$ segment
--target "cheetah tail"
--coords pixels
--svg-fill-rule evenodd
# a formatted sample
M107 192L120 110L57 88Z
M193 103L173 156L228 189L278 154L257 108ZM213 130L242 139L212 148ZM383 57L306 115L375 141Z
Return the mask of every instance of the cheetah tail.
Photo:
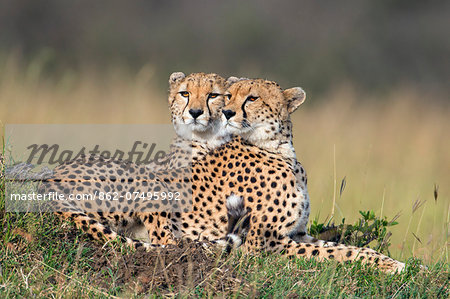
M354 261L359 261L365 264L369 264L385 272L392 273L402 272L405 268L405 264L375 251L375 250L368 248L363 248L330 242L325 242L319 245L312 243L300 243L287 239L283 239L280 245L281 250L280 251L289 256L296 256L306 258L316 258L320 260L335 260L339 262Z
M245 241L250 225L250 216L244 206L243 198L232 194L227 198L226 206L227 208L228 226L227 233L226 237L220 240L216 241L216 243L223 247L225 252L228 253L234 248L237 248L242 245Z

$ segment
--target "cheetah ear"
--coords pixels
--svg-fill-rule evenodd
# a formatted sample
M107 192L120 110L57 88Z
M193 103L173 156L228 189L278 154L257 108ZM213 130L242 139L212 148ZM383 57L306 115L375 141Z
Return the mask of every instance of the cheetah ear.
M185 74L182 72L175 72L171 74L169 78L169 84L173 84L178 81L184 78L185 78Z
M283 94L287 102L287 106L288 110L289 113L293 113L305 100L306 99L306 95L303 89L299 87L295 87L293 88L287 89L283 91Z
M248 78L243 77L239 78L234 76L229 77L226 81L227 85L230 86L235 83L239 81L246 80L248 80Z

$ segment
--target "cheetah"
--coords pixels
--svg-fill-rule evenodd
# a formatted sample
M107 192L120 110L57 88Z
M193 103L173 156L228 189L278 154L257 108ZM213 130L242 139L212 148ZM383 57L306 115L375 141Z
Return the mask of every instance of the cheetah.
M305 198L303 202L302 215L306 222L308 221L310 212L309 195L307 188L307 174L301 163L297 160L295 150L293 145L292 124L289 115L297 109L306 99L306 93L299 87L284 91L286 97L290 99L288 110L283 112L288 116L279 119L275 117L268 117L268 114L273 113L271 106L258 105L254 108L261 111L257 114L247 114L246 107L246 102L255 102L259 97L255 91L244 103L239 103L242 105L241 109L230 102L223 110L223 116L224 128L231 134L239 135L247 142L269 152L277 154L285 160L289 161L293 166L292 170L296 176L296 182L303 194ZM315 239L302 233L290 236L298 241L315 241ZM226 99L231 99L232 95L230 90L225 95ZM266 81L265 84L270 85L274 84L278 86L275 82ZM271 98L272 96L269 91L264 98ZM261 121L264 117L268 121ZM251 125L255 123L258 125Z
M141 180L143 185L154 178L152 172L163 169L172 169L178 167L187 167L192 163L211 149L229 140L227 136L219 133L221 110L224 103L223 94L227 86L240 79L231 76L227 80L216 74L195 73L187 76L180 72L176 72L169 77L169 105L173 123L177 136L172 142L170 150L164 161L155 162L145 165L145 167L119 161L109 161L100 157L81 157L77 160L71 161L56 168L51 179L44 185L45 190L54 191L57 187L66 193L86 192L85 187L75 183L76 179L83 178L83 185L95 184L95 188L107 191L120 191L124 190L133 191L137 183L130 183L130 178ZM144 216L136 217L135 213L126 211L122 213L109 206L105 206L107 210L97 209L102 203L97 201L94 205L84 202L61 207L58 213L64 218L73 218L78 226L89 233L94 238L103 238L106 233L113 240L117 235L114 230L118 231L121 235L128 233L133 236L142 233L142 228L147 229L142 223L141 219L153 219L166 229L164 225L166 213L148 213ZM167 244L164 232L157 233L147 228L149 242L156 244ZM128 238L123 238L127 243L140 245L141 243ZM129 184L123 189L122 184L114 184L125 180ZM164 189L156 183L152 190ZM145 243L141 245L148 247Z
M263 249L289 256L314 257L320 259L333 259L341 262L359 260L364 263L374 264L383 271L392 272L403 271L405 264L383 255L369 248L362 248L318 240L306 236L306 222L299 215L308 210L309 200L296 189L284 194L276 192L275 197L267 198L271 191L268 187L265 192L258 192L265 194L268 201L261 200L261 196L255 198L240 193L250 215L250 230L243 235L247 238L244 249L251 252L257 250ZM292 146L291 124L288 116L304 101L304 93L299 87L282 91L276 83L264 80L249 80L238 82L232 85L225 95L227 101L223 110L225 126L232 131L245 128L241 135L245 141L266 149L266 153L274 152L281 156L283 161L289 163L286 158L296 156ZM266 184L253 185L253 191L263 189L268 186L276 189L280 178L275 171L272 183L268 175ZM296 180L291 177L288 185L283 185L282 190L294 187ZM281 171L281 182L287 182L285 176ZM257 161L261 168L269 165ZM271 170L263 171L258 174L270 174ZM258 158L264 156L264 152L259 152ZM284 132L282 127L287 127L289 132ZM296 220L296 226L289 225ZM299 218L292 221L292 216ZM291 174L286 172L288 179ZM295 159L289 162L295 164ZM204 164L212 162L206 160Z

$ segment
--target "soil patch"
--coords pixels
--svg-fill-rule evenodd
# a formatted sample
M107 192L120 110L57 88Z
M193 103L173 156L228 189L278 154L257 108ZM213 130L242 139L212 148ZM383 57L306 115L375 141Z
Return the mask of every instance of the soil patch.
M93 283L107 289L117 287L121 288L121 293L127 289L133 293L158 293L166 295L187 294L194 292L198 294L207 293L211 294L218 290L223 294L223 292L233 294L242 289L246 285L234 270L232 258L224 256L211 245L192 241L182 241L177 244L148 252L143 250L130 251L126 253L119 253L112 245L103 248L99 245L95 245L90 265L96 276Z

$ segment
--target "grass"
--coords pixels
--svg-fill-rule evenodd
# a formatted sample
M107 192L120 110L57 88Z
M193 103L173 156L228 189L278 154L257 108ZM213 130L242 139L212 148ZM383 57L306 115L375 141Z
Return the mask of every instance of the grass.
M50 215L4 213L4 189L0 188L0 229L1 233L0 256L0 296L83 297L131 296L152 293L167 296L178 293L184 296L204 296L240 294L269 297L299 294L310 297L352 296L361 297L448 297L449 279L448 240L450 217L450 140L447 135L450 130L449 105L442 101L438 104L424 100L434 96L410 87L400 88L381 99L370 99L370 95L365 95L366 101L358 101L362 95L347 87L338 89L321 99L309 96L307 102L293 115L295 147L299 158L306 168L312 209L311 220L316 219L318 223L331 222L339 224L344 217L347 223L356 223L360 216L357 211L371 211L390 220L399 213L398 224L388 229L392 232L389 250L393 257L411 263L406 273L396 276L389 276L358 264L340 265L301 260L286 260L273 255L246 256L238 253L220 262L226 271L208 269L204 282L200 281L193 285L186 283L182 291L167 291L170 287L151 287L143 288L134 282L119 280L117 266L122 248L118 245L102 249L66 224L62 225ZM137 75L116 70L100 75L87 71L83 73L65 73L57 80L47 80L40 72L39 61L20 69L11 57L0 64L0 120L1 124L16 123L169 123L164 89L152 85L152 68L146 65ZM111 262L101 270L92 266L100 253L111 255ZM426 271L419 271L416 258L429 267Z
M413 297L426 295L438 297L448 292L447 279L445 271L449 271L441 264L437 264L425 274L421 272L413 260L404 275L394 276L382 274L373 269L357 264L340 265L330 262L318 262L314 260L295 260L291 261L282 259L277 256L259 257L245 258L240 263L244 274L248 276L253 283L257 284L261 296L285 297L296 294L308 297L341 297L345 296L366 297L391 297L398 296L402 297L409 296ZM433 283L429 284L433 279Z
M428 266L427 270L421 270L417 259L409 259L406 272L400 275L388 275L361 264L337 264L331 261L325 262L318 262L314 260L286 259L276 255L267 254L247 255L237 252L228 258L215 254L210 258L214 266L202 273L202 278L193 282L188 278L178 279L176 284L155 283L160 280L168 279L167 274L149 275L144 276L138 272L124 281L123 270L117 263L132 254L131 259L126 259L126 268L138 267L134 262L139 256L135 253L126 250L119 244L102 246L89 240L67 223L62 225L51 213L43 215L18 213L4 213L3 206L0 218L0 229L3 233L0 248L1 271L0 276L0 297L107 297L114 296L139 298L149 294L160 296L203 297L217 296L286 297L296 296L313 297L420 297L445 298L449 296L449 264L442 260ZM174 260L166 256L165 266L154 265L159 269L167 269ZM101 257L105 256L108 263L102 266L95 262ZM201 248L197 248L191 254L200 254ZM191 270L197 266L192 262Z
M353 224L359 216L357 210L372 210L391 219L399 213L398 224L392 231L392 252L395 256L405 258L415 256L430 261L440 257L441 248L446 245L448 234L450 195L450 155L450 140L446 137L450 124L450 120L444 115L449 112L447 105L440 107L425 104L407 91L394 93L379 102L357 103L355 95L343 93L330 98L329 103L306 108L299 111L295 118L294 140L298 155L305 166L309 174L308 186L311 196L312 216L324 221L332 216L332 200L336 196L335 222L342 218ZM345 178L346 183L341 195L341 181ZM435 184L440 187L436 198L434 194ZM419 207L414 204L418 201L424 204Z

